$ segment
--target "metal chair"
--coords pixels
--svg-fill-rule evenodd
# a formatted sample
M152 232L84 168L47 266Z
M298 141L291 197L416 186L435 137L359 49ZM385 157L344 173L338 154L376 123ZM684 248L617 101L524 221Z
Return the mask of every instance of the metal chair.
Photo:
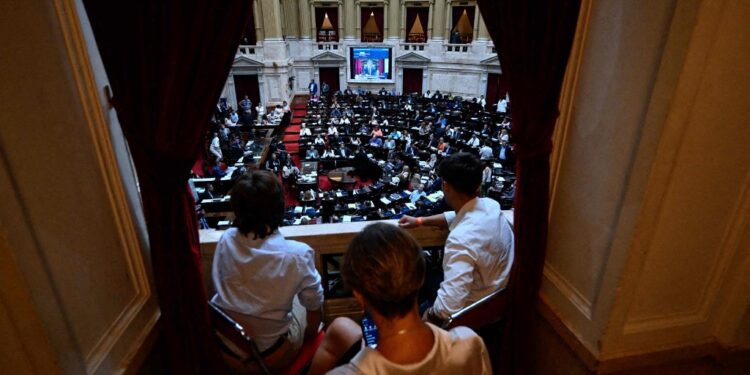
M465 326L477 331L492 324L499 322L502 318L507 307L510 297L507 288L502 288L488 295L464 308L448 317L443 323L442 328L447 330L459 326Z
M269 368L255 342L246 331L244 327L233 319L220 307L209 301L209 313L214 332L220 345L223 355L232 369L238 372L247 373L274 374ZM317 349L322 342L325 332L321 331L315 339L304 343L295 361L279 371L278 374L305 374ZM231 366L236 362L241 366Z

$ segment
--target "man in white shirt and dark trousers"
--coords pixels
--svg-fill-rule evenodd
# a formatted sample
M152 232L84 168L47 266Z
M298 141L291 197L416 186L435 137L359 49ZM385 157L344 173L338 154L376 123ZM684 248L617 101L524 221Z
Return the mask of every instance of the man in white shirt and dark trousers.
M444 279L439 288L434 303L423 313L423 318L439 323L463 308L497 290L506 286L513 260L514 237L512 228L502 213L499 203L489 198L478 198L483 172L483 165L476 155L461 152L446 158L439 164L438 173L443 181L443 189L446 203L455 210L427 217L418 217L404 216L399 220L400 227L411 228L423 225L447 227L450 231L445 243L443 263L443 273Z

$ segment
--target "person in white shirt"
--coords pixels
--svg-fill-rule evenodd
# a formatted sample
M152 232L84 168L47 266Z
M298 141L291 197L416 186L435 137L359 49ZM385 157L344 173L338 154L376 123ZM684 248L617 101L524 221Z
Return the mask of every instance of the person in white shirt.
M504 98L503 98L499 100L497 104L497 112L503 114L505 114L507 111L507 100Z
M444 279L439 288L433 305L425 311L423 318L433 322L440 322L461 309L501 288L506 286L513 261L514 233L496 201L489 198L478 198L482 175L483 165L476 155L468 153L457 153L443 160L438 169L443 182L443 191L446 202L454 211L422 218L407 216L402 217L399 222L402 227L409 228L426 225L448 228L449 233L445 243L443 265Z
M217 162L222 160L223 156L222 151L220 147L220 140L218 134L219 133L214 133L214 136L212 140L210 145L209 150L216 158Z
M330 135L338 136L338 131L337 127L333 125L329 125L327 133Z
M230 114L230 116L226 117L224 123L224 125L228 127L232 126L236 126L237 125L237 121L233 121Z
M485 142L481 149L480 150L479 154L481 160L489 160L493 158L493 151L488 142Z
M264 105L259 101L259 102L255 109L256 109L257 115L258 118L262 118L266 113L266 109Z
M479 100L478 101L483 111L485 108L486 104L486 100L484 96L482 95L481 95Z
M502 129L500 132L500 141L503 142L509 142L509 134L507 130L506 129Z
M482 197L486 197L488 192L489 187L491 186L492 180L492 170L489 162L485 162L485 167L482 172L482 176L481 195Z
M360 325L348 318L338 318L329 326L326 337L316 353L310 368L309 375L323 374L342 359L349 348L360 346L359 352L346 364L333 369L327 374L371 374L378 375L425 374L450 375L457 374L488 375L492 373L488 352L481 338L469 328L459 327L447 331L420 319L417 304L417 296L425 278L426 266L421 247L409 233L391 224L377 223L368 226L352 240L342 262L341 271L344 281L351 289L358 304L368 313L378 330L378 336L376 345L358 344L362 337Z
M426 193L424 192L424 188L423 184L419 183L418 183L414 185L415 187L413 191L410 195L410 201L412 204L416 204L422 197L426 196Z
M361 139L360 141L359 137L353 136L351 137L350 138L350 143L354 146L360 146L361 144Z
M276 105L274 109L271 113L269 117L275 122L280 120L283 115L283 110L281 105Z
M318 134L315 139L314 142L315 145L324 145L325 143L325 141L322 135Z
M467 143L467 144L469 147L476 148L480 146L480 141L477 135L475 134L474 134Z
M218 241L212 266L212 278L217 292L211 300L250 332L260 351L265 352L264 359L268 365L276 371L288 365L295 359L304 339L311 339L318 334L322 316L323 291L320 276L315 267L314 250L304 243L285 239L278 229L282 223L284 212L284 193L277 176L269 172L255 170L239 178L231 190L231 201L235 214L234 227L227 230Z
M323 153L322 158L335 158L337 157L337 153L329 146L326 146Z
M307 128L305 124L303 123L301 124L300 133L300 137L308 137L312 135L310 128Z
M429 165L430 169L435 169L435 168L437 165L437 155L433 153L433 154L430 155L430 158L428 162L428 167Z
M404 144L404 149L406 149L410 147L412 143L412 139L411 134L409 131L405 131L403 138Z

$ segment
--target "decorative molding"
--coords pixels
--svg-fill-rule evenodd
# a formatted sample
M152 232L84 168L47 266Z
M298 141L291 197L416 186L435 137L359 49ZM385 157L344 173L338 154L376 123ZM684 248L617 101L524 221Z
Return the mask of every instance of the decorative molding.
M310 58L313 63L325 63L329 62L344 63L346 62L346 58L340 55L327 51Z
M500 64L499 57L496 55L493 56L480 61L480 64L483 65L496 65L500 68Z
M592 320L592 305L590 301L571 284L548 263L545 262L543 273L544 278L560 292L579 312L589 320Z
M425 65L430 63L431 61L430 59L414 52L410 52L400 56L394 60L399 63L404 63L413 65L418 64Z
M329 7L333 5L335 2L336 6L342 6L343 4L343 0L309 0L309 4L310 6L319 7Z
M86 373L95 373L104 360L110 355L119 338L142 312L152 294L145 266L142 257L143 251L123 186L118 163L114 153L107 121L99 102L97 85L94 76L76 7L75 0L55 0L54 4L72 71L82 108L82 112L88 125L100 170L117 230L117 237L119 238L128 268L128 276L136 293L119 315L101 335L99 340L85 356Z
M433 5L435 1L436 0L400 0L400 4L403 6L416 7L429 7ZM427 6L424 5L427 4Z
M245 68L249 67L256 68L260 68L266 66L262 62L255 60L243 55L235 57L232 68Z
M595 374L603 374L669 364L674 363L682 363L690 361L699 361L709 356L720 363L731 363L750 356L750 347L726 347L714 339L703 340L667 347L663 347L653 350L644 350L627 353L622 353L614 357L600 358L588 349L579 336L566 325L564 321L545 299L541 298L537 306L541 315L550 325L555 332L573 352L588 370Z
M640 318L626 321L623 330L624 335L628 335L708 322L710 318L710 313L717 301L717 297L728 274L729 267L741 243L745 228L750 220L750 173L745 176L740 196L737 200L729 215L730 218L715 256L716 261L710 265L709 276L701 291L696 307L692 310Z

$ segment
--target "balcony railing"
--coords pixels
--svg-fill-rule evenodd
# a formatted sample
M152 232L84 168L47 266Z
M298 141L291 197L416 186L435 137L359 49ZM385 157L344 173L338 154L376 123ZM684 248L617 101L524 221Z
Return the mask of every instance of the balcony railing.
M426 43L401 43L401 49L405 51L424 51L427 45Z
M263 55L263 46L257 45L241 45L237 50L237 55L242 56L252 56L257 59L258 57Z
M471 44L444 44L443 47L444 52L449 53L470 53L471 51Z
M339 50L340 46L340 42L317 42L317 49L320 50Z

